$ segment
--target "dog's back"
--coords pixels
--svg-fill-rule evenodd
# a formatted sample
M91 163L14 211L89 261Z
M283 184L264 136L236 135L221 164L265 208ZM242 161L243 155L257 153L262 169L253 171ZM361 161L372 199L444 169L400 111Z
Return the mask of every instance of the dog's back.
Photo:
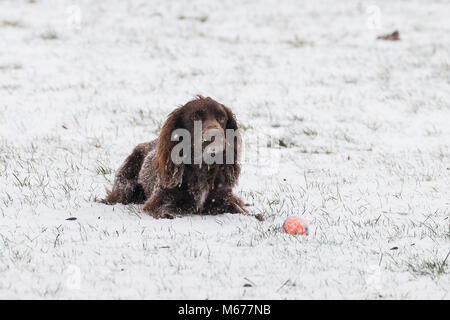
M107 196L103 202L109 204L114 204L118 203L127 204L134 203L143 204L148 197L156 184L156 176L150 166L156 151L157 139L150 142L137 145L118 170L115 177L114 184L111 191L107 190Z

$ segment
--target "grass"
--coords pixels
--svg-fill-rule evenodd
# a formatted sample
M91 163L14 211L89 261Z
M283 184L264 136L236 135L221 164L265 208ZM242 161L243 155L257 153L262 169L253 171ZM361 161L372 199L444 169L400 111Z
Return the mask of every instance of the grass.
M3 20L1 21L0 22L0 27L5 27L20 28L24 28L24 26L22 22L18 20Z
M9 45L5 47L0 66L0 219L0 298L199 298L253 299L338 298L447 298L449 219L448 189L449 181L448 111L445 106L448 83L442 71L449 68L441 49L446 47L445 28L423 28L423 34L409 34L409 39L395 44L370 41L374 37L353 19L354 8L342 3L317 8L305 3L303 10L280 10L250 3L232 5L207 3L191 11L180 5L162 7L150 19L144 14L155 10L144 4L133 19L114 2L107 8L91 3L86 28L75 34L55 24L49 15L53 8L46 1L20 7L36 19L21 26L0 24ZM93 201L104 197L118 167L136 144L156 137L168 112L197 93L208 94L232 108L249 143L236 192L251 205L250 212L264 214L265 222L240 215L192 216L174 220L155 220L143 214L140 205L106 206ZM302 215L310 224L310 237L293 236L281 233L281 223L290 215ZM81 289L72 291L66 284L71 265L80 269ZM431 58L424 43L421 50L414 50L416 37L429 39L436 52ZM409 22L421 21L425 4L414 2ZM378 270L383 286L367 287L368 279ZM335 16L333 31L322 28ZM300 25L310 26L303 34L294 29ZM392 20L404 10L393 10ZM215 19L220 21L221 29L214 28ZM160 28L159 20L171 22ZM214 19L203 12L216 12Z
M44 40L55 40L59 38L57 31L51 28L47 28L47 29L40 33L40 38Z
M412 263L408 264L409 271L418 276L431 276L432 278L436 278L443 275L448 274L448 264L447 262L450 251L443 260L438 259L428 260L421 260L420 262Z

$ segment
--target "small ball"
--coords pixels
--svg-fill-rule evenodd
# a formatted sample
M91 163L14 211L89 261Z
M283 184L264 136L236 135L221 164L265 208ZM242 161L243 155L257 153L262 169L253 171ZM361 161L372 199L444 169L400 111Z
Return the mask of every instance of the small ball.
M304 219L300 217L288 217L284 222L282 228L282 232L284 233L288 233L294 235L306 235L306 237L309 233L309 227L305 219Z

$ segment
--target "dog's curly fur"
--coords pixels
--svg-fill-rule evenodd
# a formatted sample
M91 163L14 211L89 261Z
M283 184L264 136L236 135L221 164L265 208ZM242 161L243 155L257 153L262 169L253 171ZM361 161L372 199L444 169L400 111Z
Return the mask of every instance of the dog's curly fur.
M156 218L173 218L181 215L193 213L211 214L228 213L248 213L244 203L239 197L232 193L232 188L236 185L240 172L240 166L238 162L240 143L238 138L234 145L234 163L205 165L193 164L175 164L171 158L171 152L177 141L171 141L171 135L174 130L180 128L187 129L193 137L193 123L196 116L201 120L203 125L211 125L220 129L224 134L226 129L239 130L235 117L229 108L217 102L209 97L205 98L199 95L197 98L174 110L167 118L157 139L147 143L139 144L127 158L118 171L111 191L107 191L107 195L103 202L109 204L121 203L125 204L136 203L144 203L143 211Z

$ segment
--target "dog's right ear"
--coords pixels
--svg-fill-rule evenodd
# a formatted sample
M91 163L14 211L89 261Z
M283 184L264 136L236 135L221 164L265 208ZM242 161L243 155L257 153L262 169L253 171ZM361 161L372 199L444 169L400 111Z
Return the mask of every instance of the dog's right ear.
M156 171L162 187L168 188L172 188L181 183L184 168L183 164L176 165L171 158L171 152L173 148L178 142L171 140L173 130L182 128L182 116L183 112L182 107L179 107L170 113L162 128L158 139L157 148L157 153L155 158L153 161L153 166Z
M237 183L241 168L240 167L239 161L242 144L241 138L236 118L231 109L223 105L222 105L226 113L228 118L226 126L226 130L233 130L236 136L233 143L234 147L233 154L233 164L226 163L224 167L225 169L225 177L229 185L233 186Z

